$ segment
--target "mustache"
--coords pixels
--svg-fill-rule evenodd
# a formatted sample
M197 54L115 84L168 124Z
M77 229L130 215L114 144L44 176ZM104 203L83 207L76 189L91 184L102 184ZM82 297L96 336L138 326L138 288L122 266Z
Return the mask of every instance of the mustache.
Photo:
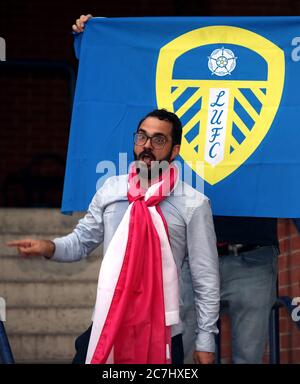
M151 150L145 150L138 155L138 159L139 161L142 157L146 156L148 156L152 159L151 160L155 161L156 159L156 158L153 154Z

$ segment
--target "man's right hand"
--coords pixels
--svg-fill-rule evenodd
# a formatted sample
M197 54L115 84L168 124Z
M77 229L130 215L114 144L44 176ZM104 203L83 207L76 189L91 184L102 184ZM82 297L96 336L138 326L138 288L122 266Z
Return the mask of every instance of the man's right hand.
M51 258L54 254L55 250L55 243L50 240L43 240L27 239L23 239L21 240L17 240L6 243L7 246L11 247L15 247L17 248L20 255L24 257L37 256L43 256L47 258Z
M86 15L81 15L79 19L76 20L75 24L72 25L72 30L77 33L80 33L84 31L85 23L93 16L90 14Z

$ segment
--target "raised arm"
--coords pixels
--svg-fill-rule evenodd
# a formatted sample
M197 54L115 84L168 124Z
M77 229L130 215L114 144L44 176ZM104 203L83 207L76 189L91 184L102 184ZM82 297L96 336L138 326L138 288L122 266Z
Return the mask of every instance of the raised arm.
M72 25L72 30L77 33L80 33L84 31L85 23L93 16L90 14L86 15L81 15L77 20L76 18L75 24Z

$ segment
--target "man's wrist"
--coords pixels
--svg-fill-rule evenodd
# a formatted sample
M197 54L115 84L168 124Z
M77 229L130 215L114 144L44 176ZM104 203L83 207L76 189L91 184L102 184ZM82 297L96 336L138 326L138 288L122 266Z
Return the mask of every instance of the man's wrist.
M47 259L51 259L53 256L55 252L55 247L56 249L55 243L51 240L46 240L47 242L47 249L48 247L46 254L45 252L45 256Z

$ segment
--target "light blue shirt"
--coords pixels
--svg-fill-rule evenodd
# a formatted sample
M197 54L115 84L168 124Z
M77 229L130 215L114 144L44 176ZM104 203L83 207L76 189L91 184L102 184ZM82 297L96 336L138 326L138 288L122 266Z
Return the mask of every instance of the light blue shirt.
M159 204L168 225L171 247L178 271L180 299L180 323L172 326L172 335L184 333L187 327L195 327L195 350L200 351L214 352L215 348L214 334L218 332L216 324L218 319L220 294L219 289L219 267L215 233L210 205L208 198L180 180L170 195ZM71 262L80 260L88 256L99 244L103 243L104 254L128 206L127 193L127 175L110 177L97 192L91 202L87 213L79 222L71 234L55 239L56 250L51 260L62 262ZM194 311L196 315L196 323L193 323Z

